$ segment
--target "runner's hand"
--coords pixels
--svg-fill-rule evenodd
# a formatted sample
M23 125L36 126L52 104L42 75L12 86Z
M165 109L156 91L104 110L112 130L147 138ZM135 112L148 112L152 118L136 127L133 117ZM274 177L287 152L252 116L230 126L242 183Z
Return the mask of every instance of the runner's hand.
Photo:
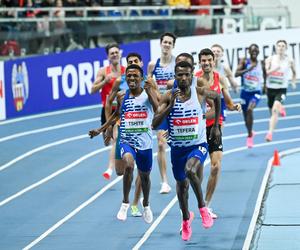
M214 143L219 144L220 144L221 140L221 132L219 126L216 126L214 125L211 130L210 132L209 139L214 141Z
M242 110L241 105L240 103L235 103L234 106L235 106L235 110L239 112L243 111Z
M174 106L176 99L180 94L180 90L178 89L176 89L172 95L170 101L169 106L172 107Z
M88 134L89 134L91 140L93 137L94 137L99 135L100 133L98 129L93 129L95 130L90 130Z
M155 89L156 87L154 79L151 77L149 77L145 80L144 89L150 89L151 88Z

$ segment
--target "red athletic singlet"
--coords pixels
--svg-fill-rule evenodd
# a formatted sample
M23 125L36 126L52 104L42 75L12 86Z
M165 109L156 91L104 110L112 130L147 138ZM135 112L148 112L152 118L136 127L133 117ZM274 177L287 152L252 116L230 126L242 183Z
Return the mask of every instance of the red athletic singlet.
M221 94L221 87L219 79L219 73L214 71L213 74L213 85L210 86L210 89L217 92L219 94ZM213 125L214 123L214 119L207 119L206 122L206 126L208 127ZM203 71L201 70L200 70L195 73L196 78L197 77L201 77L203 75ZM223 116L221 115L220 114L219 120L219 124L222 125L223 120Z
M106 104L106 100L112 89L113 83L115 82L116 78L117 77L113 77L109 82L105 84L101 91L101 98L103 106L104 108ZM111 65L110 65L105 68L105 75L107 75L111 73L112 71ZM125 74L125 69L127 69L123 66L121 66L121 75Z

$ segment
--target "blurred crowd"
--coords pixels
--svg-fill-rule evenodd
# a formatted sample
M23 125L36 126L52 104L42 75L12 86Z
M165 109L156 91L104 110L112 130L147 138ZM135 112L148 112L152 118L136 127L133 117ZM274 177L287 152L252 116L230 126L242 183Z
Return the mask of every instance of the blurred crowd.
M2 20L0 23L0 56L15 55L22 55L36 53L46 53L65 51L90 47L91 41L97 46L99 35L96 31L100 29L99 22L93 21L66 21L65 17L77 18L86 17L121 16L121 12L114 10L109 11L93 10L85 13L83 9L77 10L66 10L65 7L90 7L113 6L160 6L164 5L177 6L186 8L192 5L226 5L229 1L221 0L0 0L0 17ZM155 12L152 10L143 10L141 15L168 15L167 11ZM202 15L209 15L209 10L187 11L176 10L180 13L186 14L193 12ZM235 5L247 4L247 0L233 0L228 4ZM156 27L151 27L150 31L158 26L162 28L168 24L160 24L159 22L168 22L163 20L152 24ZM223 14L225 12L216 10L213 15ZM212 28L212 33L216 33L216 29ZM133 10L131 15L138 15ZM22 10L15 8L25 8ZM18 21L21 17L23 21ZM164 32L163 29L158 32Z

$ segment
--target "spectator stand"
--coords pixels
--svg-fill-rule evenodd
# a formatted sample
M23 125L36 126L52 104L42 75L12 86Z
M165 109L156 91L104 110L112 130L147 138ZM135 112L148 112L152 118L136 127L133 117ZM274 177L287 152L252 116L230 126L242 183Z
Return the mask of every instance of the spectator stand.
M259 20L257 14L263 6L256 7L252 6L242 6L246 9L242 13L233 15L230 11L235 8L241 8L241 6L207 5L201 5L207 1L195 2L191 2L183 0L168 0L168 5L163 1L131 0L122 0L116 1L111 0L109 1L102 1L102 6L96 5L87 6L65 7L58 0L55 6L49 7L43 7L35 5L25 7L0 8L0 45L5 43L5 41L16 41L24 51L29 54L56 52L74 49L79 49L85 47L96 46L108 40L123 43L156 38L162 33L166 31L174 32L179 36L187 36L191 35L212 33L212 20L221 20L225 18L238 18L243 19L247 29L247 25L253 29ZM277 10L272 12L285 17L289 20L289 13L284 5L280 9L278 6L272 6ZM214 15L214 10L223 9L226 7L223 15ZM36 43L42 38L41 47ZM189 5L192 3L197 5Z

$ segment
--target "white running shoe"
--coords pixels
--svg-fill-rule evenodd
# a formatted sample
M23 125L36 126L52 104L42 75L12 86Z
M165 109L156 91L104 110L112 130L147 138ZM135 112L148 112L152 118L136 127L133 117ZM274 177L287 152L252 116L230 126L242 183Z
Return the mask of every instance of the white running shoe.
M153 216L152 212L150 208L150 206L146 206L145 208L144 206L143 217L145 221L145 222L150 224L153 220Z
M122 203L119 211L117 215L117 218L122 221L125 221L127 218L127 212L129 207L129 203Z
M171 191L171 187L167 184L169 183L162 183L161 185L160 194L166 194L170 192Z
M217 214L214 213L212 209L213 208L208 208L208 211L211 216L213 219L217 219L218 218Z

